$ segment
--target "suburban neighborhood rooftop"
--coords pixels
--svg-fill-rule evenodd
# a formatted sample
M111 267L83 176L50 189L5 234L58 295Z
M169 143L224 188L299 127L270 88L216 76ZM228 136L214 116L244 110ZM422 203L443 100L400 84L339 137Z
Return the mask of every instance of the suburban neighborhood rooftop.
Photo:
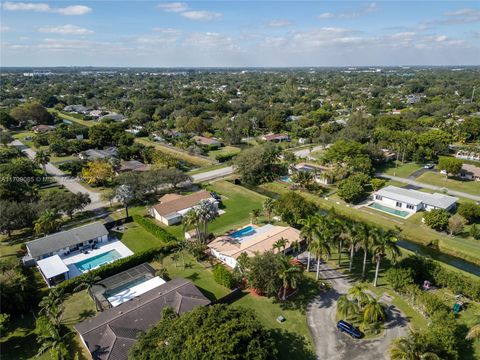
M441 208L448 208L457 202L458 198L447 195L436 193L432 194L423 192L417 190L407 189L394 186L388 186L377 191L377 195L378 195L407 203L414 205L417 205L421 203Z

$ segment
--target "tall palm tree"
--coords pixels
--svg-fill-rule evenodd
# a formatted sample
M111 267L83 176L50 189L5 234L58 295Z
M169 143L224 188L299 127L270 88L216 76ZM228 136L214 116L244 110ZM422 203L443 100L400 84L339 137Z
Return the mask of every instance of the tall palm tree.
M130 216L129 215L128 210L128 205L130 201L134 198L134 195L132 190L130 186L126 185L121 185L116 188L115 195L115 197L123 204L126 212L126 217Z
M277 244L279 251L283 249L284 254L285 253L286 247L288 243L288 241L284 238L282 237L276 241L275 244Z
M356 252L359 241L357 230L359 225L355 224L350 224L347 240L350 255L349 256L349 271L351 274L353 267L353 260L355 252Z
M358 314L359 309L357 303L354 303L356 302L350 300L346 295L343 295L338 298L337 303L337 309L339 313L342 317L347 319L352 317Z
M344 242L348 240L349 236L349 225L346 221L339 217L334 215L330 217L330 222L329 226L332 236L333 241L337 244L338 260L338 266L341 267L341 259Z
M91 289L97 282L101 281L101 278L93 272L89 271L84 274L81 277L79 285L78 285L74 288L73 292L76 292L85 289L86 289L89 293Z
M190 209L189 211L184 214L182 218L183 232L185 233L189 228L194 227L195 229L197 239L200 239L200 229L199 218L198 214L194 209Z
M46 315L49 320L54 324L59 326L60 324L63 313L63 303L66 299L66 295L62 288L57 288L50 289L50 292L39 302L40 309L39 313Z
M313 241L314 238L317 231L318 219L318 217L310 215L305 219L301 219L299 223L303 225L300 235L305 241L307 245L308 252L307 267L307 272L309 272L310 268L310 260L311 258L310 245Z
M368 324L373 323L380 321L384 322L386 318L386 314L385 310L384 305L373 298L371 298L364 307L363 321Z
M292 242L291 242L290 246L293 252L296 253L295 258L296 260L298 257L298 252L300 251L301 247L301 245L299 241L294 241Z
M50 157L48 153L42 150L39 150L35 155L35 163L41 166L44 174L46 174L46 164L50 161Z
M364 254L362 270L362 278L365 279L366 275L366 270L367 256L368 252L374 241L375 235L375 229L366 224L362 223L358 225L357 234L359 241L359 243L362 249Z
M258 223L258 218L259 218L261 214L261 210L259 209L253 209L250 214L251 218L251 222L254 223Z
M328 255L329 257L331 252L330 246L327 239L319 234L318 234L310 244L309 246L309 250L315 255L317 262L316 276L316 280L320 279L319 278L319 275L320 263L324 254Z
M390 347L389 351L390 359L393 360L442 360L437 354L427 350L425 346L425 342L422 336L417 332L411 331L408 336L399 338L393 341Z
M275 200L271 198L267 198L264 202L263 205L263 209L266 214L267 214L269 224L271 221L271 216L273 212L275 205Z
M46 325L46 327L43 332L37 335L37 342L41 345L37 353L36 357L39 357L43 354L48 350L50 350L50 354L52 359L57 360L64 360L68 358L69 354L67 343L67 339L70 335L70 332L62 335L59 328L52 323Z
M34 227L36 234L42 234L46 235L58 229L59 225L58 219L59 215L53 210L45 210L40 216L34 223Z
M374 262L376 262L376 269L375 273L374 286L377 286L378 276L380 267L380 263L383 257L388 257L394 262L400 254L400 250L396 243L398 241L396 232L392 230L387 230L379 229L377 232L376 240L372 247L373 257Z
M347 297L348 296L356 301L360 308L364 308L362 307L371 300L371 296L364 291L367 289L367 285L364 283L357 283L349 289L347 293Z
M197 214L199 223L200 233L200 240L204 243L206 242L208 234L209 234L208 230L208 226L209 222L216 218L218 215L218 210L216 205L207 199L202 199L198 205L194 207L194 210Z
M279 259L279 276L282 281L283 285L283 289L282 300L286 300L286 292L288 288L296 289L299 281L301 280L303 274L303 270L299 266L292 264L289 257L285 256L281 256Z

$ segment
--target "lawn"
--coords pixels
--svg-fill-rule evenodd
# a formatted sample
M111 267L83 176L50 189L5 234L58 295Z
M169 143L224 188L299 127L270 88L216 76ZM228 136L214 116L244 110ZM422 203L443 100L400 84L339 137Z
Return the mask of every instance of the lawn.
M13 138L20 141L25 145L35 150L47 150L49 146L41 146L40 148L36 148L32 140L36 135L33 131L21 131L23 132L19 132L12 134ZM27 137L32 139L26 140Z
M198 174L206 172L213 170L220 169L229 166L229 165L225 163L221 163L221 164L214 165L201 167L202 168L197 168L188 172L187 174L191 176L192 175Z
M158 247L164 244L162 241L148 232L141 226L134 222L131 222L124 225L124 230L120 232L115 232L115 234L129 249L135 253L145 251L151 248Z
M216 160L216 156L218 155L231 154L237 154L241 152L241 149L237 147L231 146L224 146L226 147L222 147L217 150L215 150L209 151L208 156Z
M474 195L480 196L480 182L450 178L446 179L445 175L439 173L433 172L426 172L416 179L417 181L432 185L443 187L454 191L458 191L468 193Z
M386 164L383 168L378 169L378 172L382 172L388 175L396 176L405 178L409 176L416 171L422 169L423 165L412 162L407 163L403 164L399 161L395 162L390 162ZM397 163L397 167L395 166Z
M63 119L73 122L82 126L89 127L90 127L96 124L96 122L92 120L89 121L77 118L71 115L56 110L52 108L51 108L47 110L49 111L49 112L58 116Z

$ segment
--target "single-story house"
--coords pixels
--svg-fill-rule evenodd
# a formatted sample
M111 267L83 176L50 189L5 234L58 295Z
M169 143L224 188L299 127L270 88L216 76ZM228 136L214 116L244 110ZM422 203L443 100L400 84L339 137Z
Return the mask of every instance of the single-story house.
M480 151L477 152L473 151L463 150L459 150L455 155L456 158L463 159L467 160L480 161Z
M101 121L107 119L108 119L119 122L125 122L127 119L124 115L116 113L110 113L108 114L103 116L98 119Z
M86 320L74 326L82 341L94 360L127 360L129 350L135 342L140 334L159 322L163 308L170 307L179 315L190 311L199 306L207 306L210 302L191 281L177 278L164 284L154 288L138 296L115 307L105 310L94 317Z
M33 125L32 129L34 133L46 133L52 131L53 131L57 128L53 125L47 125L42 124L34 126Z
M90 108L88 108L82 105L69 105L64 107L63 111L72 113L83 114L88 114L90 110Z
M116 157L118 156L118 151L116 147L108 147L110 148L100 149L89 149L80 153L78 157L82 160L86 160L90 161L98 159L104 159Z
M290 138L288 134L266 134L268 135L263 135L261 138L261 140L266 141L279 142L286 141L290 141Z
M460 173L460 177L466 179L478 181L480 181L480 167L475 166L470 164L463 164Z
M237 263L237 259L244 251L249 257L253 256L257 253L263 253L272 250L276 241L283 238L286 242L285 251L288 252L292 243L301 240L300 231L292 227L277 226L269 224L260 227L255 227L251 225L226 235L218 237L207 245L212 255L230 267L235 268Z
M209 138L202 136L195 136L191 139L198 145L202 146L215 147L220 147L222 143L215 138Z
M415 213L421 210L429 211L435 209L443 209L449 211L455 208L458 198L438 193L431 194L415 190L402 188L394 186L387 186L374 193L373 197L375 202L394 209L406 211L411 213Z
M120 166L117 170L118 174L119 173L130 171L146 171L150 170L150 165L146 164L143 163L137 160L130 160L126 161L122 161L120 162Z
M217 206L218 206L218 201L213 197L211 193L205 190L202 190L188 195L172 194L167 194L160 198L160 203L151 207L149 211L152 217L166 225L170 225L177 224L181 222L184 214L188 212L192 208L200 203L201 200L208 200Z
M293 174L295 171L302 172L309 172L314 173L314 179L318 184L328 185L332 183L330 178L325 174L333 169L323 166L307 163L302 162L295 165L293 169L289 169L289 174Z

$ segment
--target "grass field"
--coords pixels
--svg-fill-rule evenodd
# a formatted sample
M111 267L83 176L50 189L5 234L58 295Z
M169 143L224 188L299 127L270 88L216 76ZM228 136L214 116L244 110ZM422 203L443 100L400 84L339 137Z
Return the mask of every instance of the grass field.
M90 127L96 124L96 122L92 120L88 120L90 121L80 119L68 114L56 110L52 108L51 108L47 110L49 111L49 112L58 116L61 118L75 123L86 127Z
M133 222L127 223L124 227L124 231L115 233L118 238L132 251L135 253L140 252L156 247L160 246L164 244L161 240L152 235L139 225Z
M396 176L401 177L405 177L405 178L409 176L416 171L422 169L423 165L412 162L407 163L403 164L399 162L390 162L386 164L383 168L378 169L378 172L382 172L388 175ZM398 165L396 168L396 164Z
M209 151L208 156L216 160L216 156L218 155L231 154L237 154L241 152L241 149L237 147L231 146L224 146L226 147L222 147L217 150L215 150Z
M437 186L444 187L450 189L454 191L458 191L468 193L474 195L480 196L480 182L476 181L472 181L450 178L446 179L445 175L439 173L431 172L426 172L416 179L417 181Z

